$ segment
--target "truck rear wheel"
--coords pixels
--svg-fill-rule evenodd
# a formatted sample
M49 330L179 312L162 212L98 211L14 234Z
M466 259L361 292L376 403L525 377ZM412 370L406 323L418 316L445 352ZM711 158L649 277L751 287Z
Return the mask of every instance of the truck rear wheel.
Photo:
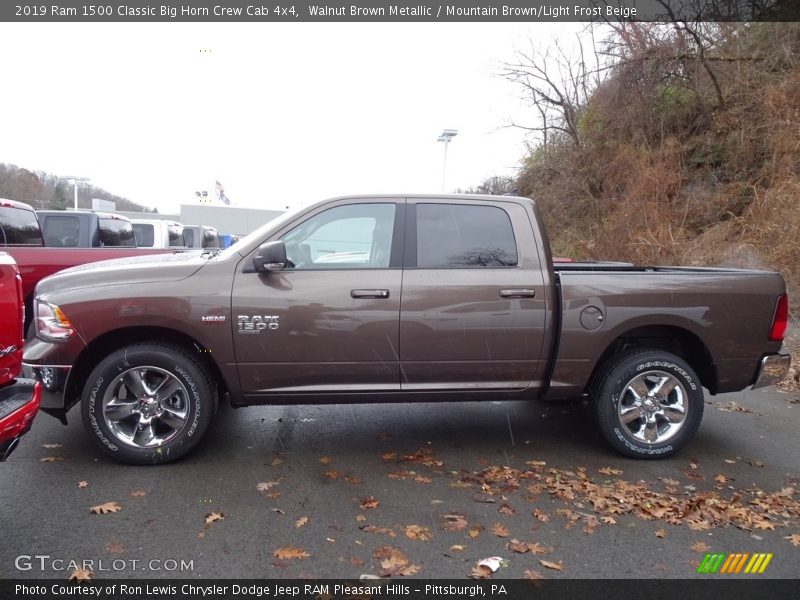
M198 444L210 425L216 399L211 386L200 363L178 347L156 343L132 345L115 351L97 365L87 380L82 397L82 414L86 429L106 454L120 461L133 464L151 464L171 462L187 454Z
M616 360L612 359L598 375L592 390L598 423L603 436L617 451L629 457L649 459L664 458L674 455L690 441L698 429L703 414L704 398L700 380L689 365L678 356L659 350L646 350L624 355Z

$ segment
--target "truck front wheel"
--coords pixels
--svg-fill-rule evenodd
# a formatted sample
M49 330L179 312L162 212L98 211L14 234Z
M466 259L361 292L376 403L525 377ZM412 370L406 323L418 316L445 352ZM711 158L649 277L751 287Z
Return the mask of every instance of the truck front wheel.
M649 350L630 353L609 362L599 374L592 390L598 423L603 436L619 452L629 457L650 459L671 457L688 443L697 431L703 415L704 397L700 381L690 366L678 356L659 350Z
M214 409L215 400L212 387L200 363L178 347L164 344L136 344L115 351L98 364L87 380L82 397L82 414L86 429L106 454L120 461L133 464L148 464L165 463L179 459L195 447L208 429Z

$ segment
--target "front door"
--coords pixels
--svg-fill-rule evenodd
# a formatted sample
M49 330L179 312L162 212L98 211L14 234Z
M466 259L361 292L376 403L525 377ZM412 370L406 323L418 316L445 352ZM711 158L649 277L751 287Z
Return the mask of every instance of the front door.
M298 393L302 394L361 392L371 390L399 391L398 333L401 282L402 220L404 204L393 200L350 200L335 205L326 205L272 238L284 240L290 264L284 270L267 274L251 272L252 256L245 259L235 278L232 296L234 344L243 393L251 399L272 394Z

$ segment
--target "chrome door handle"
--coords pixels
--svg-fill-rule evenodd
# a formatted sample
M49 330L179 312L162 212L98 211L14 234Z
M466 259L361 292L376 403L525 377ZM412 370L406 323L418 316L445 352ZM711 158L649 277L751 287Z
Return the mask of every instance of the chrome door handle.
M354 289L350 291L351 298L360 298L383 299L389 298L390 294L389 290L385 289Z
M503 289L499 290L500 297L507 298L531 298L535 297L536 293L535 289L519 288L514 288L510 289Z

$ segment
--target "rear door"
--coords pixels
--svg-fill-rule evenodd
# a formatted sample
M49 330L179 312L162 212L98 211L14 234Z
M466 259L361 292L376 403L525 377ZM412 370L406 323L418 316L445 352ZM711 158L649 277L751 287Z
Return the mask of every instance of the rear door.
M370 390L399 391L399 315L402 268L403 221L405 204L402 199L346 199L325 205L271 238L284 240L290 265L282 271L269 274L247 272L252 256L243 261L235 277L233 291L233 337L241 384L245 395L251 398L277 393L301 393L360 392Z
M453 201L408 199L400 334L401 382L402 390L517 389L541 386L538 380L546 322L546 298L543 273L528 215L522 206L513 202Z

